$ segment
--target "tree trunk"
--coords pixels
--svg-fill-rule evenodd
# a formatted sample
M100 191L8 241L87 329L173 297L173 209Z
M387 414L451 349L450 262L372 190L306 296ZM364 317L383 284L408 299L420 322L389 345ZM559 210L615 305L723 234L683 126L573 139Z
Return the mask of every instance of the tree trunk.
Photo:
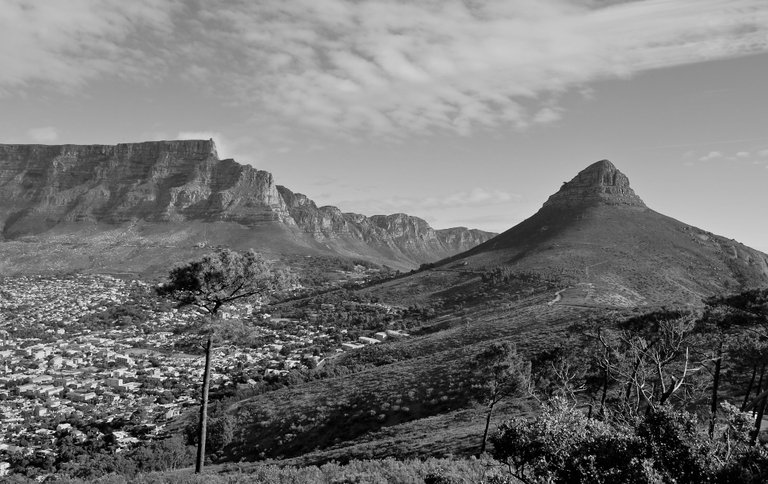
M601 398L600 403L600 416L605 419L605 403L607 398L607 394L609 381L609 377L607 368L605 368L603 374L603 385Z
M482 443L480 452L481 456L484 452L485 454L487 438L493 409L495 403L491 403L489 407L488 413L487 415L485 428Z
M761 367L761 370L757 388L757 393L761 393L763 390L763 383L766 366L764 362Z
M718 392L723 354L723 343L721 339L719 344L713 379L713 384L711 402L711 413L709 429L709 437L712 438L714 434L717 412L718 396Z
M758 438L760 431L762 423L763 416L766 408L766 404L768 404L768 396L764 396L762 400L758 405L758 410L755 422L755 427L752 434L750 441L750 445L754 445Z
M752 374L741 408L741 412L745 411L745 409L749 401L749 397L752 389L754 385L757 371L757 365L754 365ZM759 392L759 387L758 390Z
M635 363L630 380L627 384L626 388L625 401L628 405L631 395L631 391L637 375L637 372L642 362L641 358L638 357ZM639 389L638 392L639 394Z
M207 433L207 413L209 389L212 341L212 335L209 335L206 346L205 363L201 401L198 435L198 443L195 473L201 473L204 465L205 453L205 448Z

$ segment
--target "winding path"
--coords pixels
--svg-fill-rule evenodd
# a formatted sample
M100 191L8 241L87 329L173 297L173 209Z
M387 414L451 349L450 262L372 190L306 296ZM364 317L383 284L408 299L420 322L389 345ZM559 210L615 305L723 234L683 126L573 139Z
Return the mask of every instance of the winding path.
M562 295L561 295L564 291L568 289L569 288L565 288L560 290L555 293L555 298L547 303L550 307L551 306L558 302L562 299Z

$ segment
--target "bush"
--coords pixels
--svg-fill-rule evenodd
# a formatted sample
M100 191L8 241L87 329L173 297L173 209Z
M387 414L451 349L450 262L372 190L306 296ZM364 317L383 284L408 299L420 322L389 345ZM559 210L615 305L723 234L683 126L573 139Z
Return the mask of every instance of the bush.
M663 406L648 413L635 424L610 423L590 418L561 399L556 399L544 409L542 414L532 419L514 419L504 423L490 440L494 446L491 456L509 465L512 475L528 482L567 483L666 483L691 484L705 482L728 484L768 482L768 450L763 446L751 447L748 443L748 431L744 424L744 416L731 406L723 405L727 418L726 428L718 438L710 439L695 415Z

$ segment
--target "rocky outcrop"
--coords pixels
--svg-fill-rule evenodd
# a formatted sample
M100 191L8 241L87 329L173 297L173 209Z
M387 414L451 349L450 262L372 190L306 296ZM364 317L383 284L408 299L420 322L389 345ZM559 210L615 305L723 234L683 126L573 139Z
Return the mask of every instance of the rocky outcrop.
M493 237L495 234L475 229L469 229L465 227L453 227L455 228L442 229L436 230L437 236L445 246L450 247L458 253L469 250L483 243Z
M421 262L437 260L468 249L493 237L495 234L478 230L470 230L462 227L440 230L435 230L423 219L405 214L379 215L368 217L354 213L343 213L338 208L330 206L319 207L303 194L295 193L283 186L278 186L278 190L285 201L291 215L298 227L319 242L345 241L350 242L363 242L370 246L405 255Z
M645 204L640 197L636 195L630 187L628 177L621 172L608 160L601 160L589 166L580 172L570 181L563 184L559 191L554 194L544 203L543 207L571 207L586 204L601 203L615 205L622 205L645 208Z
M424 220L403 214L369 217L352 213L342 213L338 208L329 206L319 207L306 196L276 185L271 174L229 159L219 160L214 142L210 140L162 141L109 145L0 145L0 232L6 241L22 236L40 234L66 224L91 226L101 225L114 226L138 222L183 224L189 222L217 223L228 222L259 230L262 236L272 233L270 227L279 228L280 235L261 238L273 240L289 236L292 242L354 256L370 256L378 261L397 260L399 267L433 261L467 249L470 244L484 241L495 234L461 228L435 231Z

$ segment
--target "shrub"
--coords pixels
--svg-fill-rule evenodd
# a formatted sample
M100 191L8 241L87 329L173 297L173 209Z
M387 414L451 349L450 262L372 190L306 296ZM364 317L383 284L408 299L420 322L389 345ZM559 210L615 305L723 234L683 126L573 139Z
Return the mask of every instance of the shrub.
M727 418L727 425L721 436L711 440L696 416L664 406L651 410L634 424L610 423L590 418L561 399L555 399L538 417L531 419L514 419L504 423L490 440L494 446L492 456L508 465L513 476L528 482L567 483L666 483L691 484L705 482L728 484L766 482L768 475L768 452L765 447L748 445L744 416L727 405L723 405Z

